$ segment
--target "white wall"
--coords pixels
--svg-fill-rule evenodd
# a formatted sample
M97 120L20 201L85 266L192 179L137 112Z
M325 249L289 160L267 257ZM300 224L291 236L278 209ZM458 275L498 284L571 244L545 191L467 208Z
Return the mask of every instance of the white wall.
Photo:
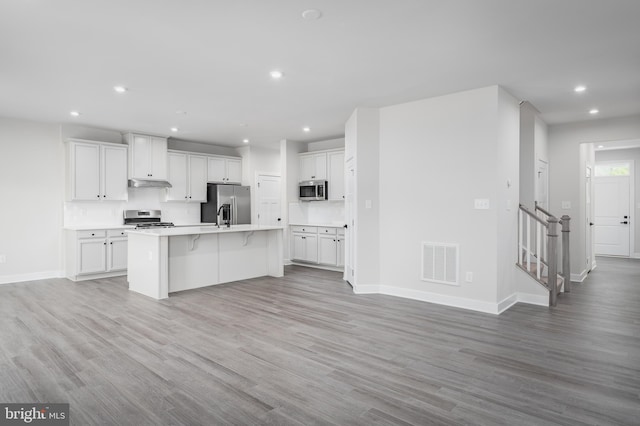
M289 226L290 220L289 213L290 211L289 204L298 202L298 169L299 167L298 154L306 149L306 145L298 143L294 141L283 139L280 143L280 165L282 184L281 188L283 207L283 223L285 227L283 236L284 254L285 263L289 263L291 258L290 253L290 237Z
M252 223L258 223L258 218L256 182L256 178L258 174L262 174L281 175L280 154L279 150L260 147L248 146L238 148L238 151L242 157L242 172L243 176L242 180L242 184L251 186L251 219Z
M60 276L62 268L61 247L62 215L64 180L64 150L60 140L60 126L7 118L0 118L0 197L2 204L0 211L0 255L6 256L6 263L0 263L0 283L28 280Z
M537 193L536 193L538 161L542 160L548 163L548 129L546 124L539 116L539 112L533 105L528 102L523 102L520 107L520 170L519 174L520 178L520 202L530 209L534 208Z
M381 135L380 122L380 110L372 108L357 108L347 122L345 129L345 159L355 158L355 172L356 178L355 189L353 234L356 240L349 243L355 246L353 264L356 265L354 276L350 279L355 291L362 292L367 288L373 288L381 284L380 231L381 210L380 195L380 179L381 175L380 160L381 153L380 140ZM393 226L396 222L388 222L388 226Z
M519 107L515 99L495 86L380 109L380 219L381 285L424 294L426 298L469 301L467 307L492 310L503 296L513 294L510 281L516 258L505 253L515 253L515 225L518 195ZM421 241L460 244L460 286L454 286L421 281ZM474 201L477 197L489 199L491 205L489 210L474 210ZM473 283L464 282L465 272L473 272ZM507 211L508 200L511 204Z
M312 142L307 143L307 147L306 152L318 151L322 150L337 149L344 148L345 144L345 138L336 138L322 141Z
M640 138L640 115L610 119L591 120L582 122L559 125L553 125L549 127L549 160L551 165L549 177L550 183L550 208L552 212L560 212L571 216L571 267L573 280L582 280L586 276L585 217L584 207L585 167L580 158L580 143L598 143L610 141L619 141L636 139ZM562 201L570 201L571 209L565 210L561 209Z
M632 160L634 163L634 195L635 200L631 199L632 203L631 207L632 215L631 219L635 220L636 224L634 228L634 245L636 253L631 253L635 257L640 257L640 226L638 226L637 221L640 217L640 148L636 148L632 149L619 149L613 150L595 151L595 162L623 160ZM636 204L632 204L634 200Z

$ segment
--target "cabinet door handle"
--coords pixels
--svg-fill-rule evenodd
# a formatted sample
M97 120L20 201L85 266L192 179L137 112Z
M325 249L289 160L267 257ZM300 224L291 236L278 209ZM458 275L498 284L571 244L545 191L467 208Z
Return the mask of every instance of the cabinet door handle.
M97 197L100 198L100 195L98 193Z
M106 198L106 195L103 195L103 198Z
M94 232L93 234L92 232L91 236L95 236Z
M110 245L114 244L112 243L114 242L110 242Z
M105 243L102 244L106 246L106 241Z
M191 197L193 196L189 196L189 199L193 198Z

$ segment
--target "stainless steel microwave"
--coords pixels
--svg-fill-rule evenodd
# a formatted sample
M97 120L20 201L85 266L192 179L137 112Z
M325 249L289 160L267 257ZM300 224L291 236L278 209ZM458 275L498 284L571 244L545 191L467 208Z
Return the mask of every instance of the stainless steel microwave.
M327 181L319 180L311 180L309 181L303 181L299 183L299 199L302 201L310 201L327 200Z

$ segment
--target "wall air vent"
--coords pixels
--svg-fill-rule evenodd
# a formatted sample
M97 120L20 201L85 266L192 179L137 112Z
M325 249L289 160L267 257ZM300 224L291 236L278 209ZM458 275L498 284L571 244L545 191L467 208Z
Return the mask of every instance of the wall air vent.
M424 242L422 244L422 257L421 280L426 281L451 285L458 285L459 244Z

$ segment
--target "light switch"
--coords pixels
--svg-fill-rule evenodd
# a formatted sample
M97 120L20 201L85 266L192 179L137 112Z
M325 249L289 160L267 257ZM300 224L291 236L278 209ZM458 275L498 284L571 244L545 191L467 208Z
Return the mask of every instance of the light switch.
M489 209L490 207L490 203L489 199L475 199L474 202L474 208L477 209Z
M569 201L562 201L561 206L561 207L563 210L567 210L571 209L571 202Z
M372 201L370 200L365 200L365 208L367 209L371 209L372 207Z

